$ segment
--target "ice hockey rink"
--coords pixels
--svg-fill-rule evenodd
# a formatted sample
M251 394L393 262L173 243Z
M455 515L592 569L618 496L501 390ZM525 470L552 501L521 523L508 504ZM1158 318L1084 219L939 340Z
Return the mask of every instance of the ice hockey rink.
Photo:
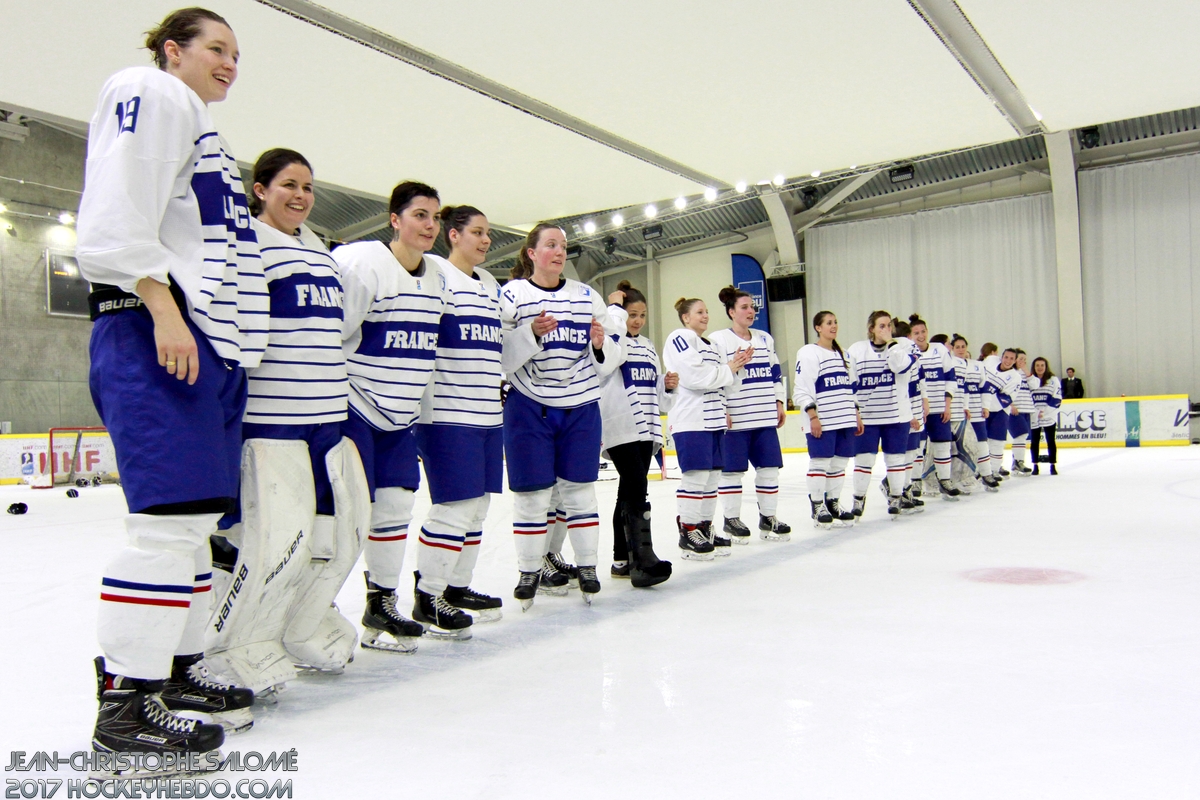
M680 562L672 529L675 481L651 482L658 553L676 563L671 581L647 591L607 578L612 530L602 521L602 592L588 608L575 590L565 598L540 597L527 613L510 597L516 578L508 495L494 499L474 586L506 598L502 621L476 626L470 642L423 641L413 656L361 650L343 675L302 677L292 682L275 707L259 708L254 729L226 741L225 751L298 751L299 772L289 774L297 798L374 797L466 798L555 797L1052 798L1191 798L1200 795L1200 581L1200 537L1200 454L1195 447L1060 450L1061 475L1007 480L999 494L978 493L957 503L930 500L926 513L890 521L873 485L864 522L849 530L819 531L810 526L802 486L806 455L787 455L780 514L796 528L790 544L754 542L713 563ZM28 502L28 515L0 517L10 574L0 585L8 638L2 751L88 750L95 712L96 596L101 567L123 541L120 487L82 488L80 495L0 486L0 503ZM356 623L364 602L360 568L341 593L338 606ZM616 482L598 483L603 520L613 505ZM751 521L755 509L748 493L742 516Z

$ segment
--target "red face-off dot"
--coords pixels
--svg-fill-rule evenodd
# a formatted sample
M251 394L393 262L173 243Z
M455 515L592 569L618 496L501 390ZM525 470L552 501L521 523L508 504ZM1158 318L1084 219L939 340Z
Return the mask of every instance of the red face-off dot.
M988 568L967 571L961 574L966 579L977 582L1028 585L1051 585L1072 583L1087 579L1085 574L1064 570L1022 567L1005 567L1003 568Z

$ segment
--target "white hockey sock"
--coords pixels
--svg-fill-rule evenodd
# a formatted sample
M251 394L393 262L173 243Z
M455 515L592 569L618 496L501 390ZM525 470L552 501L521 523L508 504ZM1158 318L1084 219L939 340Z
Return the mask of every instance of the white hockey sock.
M547 552L561 553L564 544L568 533L567 516L562 499L561 488L556 484L551 491L550 506L547 515Z
M402 571L415 494L410 490L399 487L377 488L372 506L371 530L364 548L366 565L372 582L383 588L394 589L399 586L399 577Z
M713 470L708 473L708 478L705 485L701 509L702 521L713 521L716 509L718 494L718 487L721 475L721 470Z
M489 508L491 495L487 494L477 500L476 515L468 529L466 534L463 548L458 558L449 581L450 586L462 588L470 586L473 576L473 572L477 562L487 513Z
M514 492L514 516L513 529L519 569L524 572L537 571L541 569L546 550L547 538L547 515L551 505L551 488L547 488L530 492Z
M1026 449L1028 438L1027 433L1013 438L1012 453L1014 463L1024 465L1026 458Z
M756 469L755 482L759 514L763 516L772 517L776 514L779 496L779 468L775 467Z
M845 471L848 461L847 457L834 457L830 459L826 479L824 493L825 498L832 500L839 500L845 480Z
M215 532L221 514L173 515L167 516L132 514L125 521L129 542L104 569L98 618L98 640L105 655L107 672L134 678L156 680L169 677L187 625L194 591L197 585L197 549L209 549L208 537Z
M593 567L597 565L598 556L599 523L597 502L594 483L578 483L559 478L557 487L561 497L566 519L565 526L570 537L575 563L579 566Z
M179 644L176 650L176 655L192 655L204 652L205 632L211 611L212 579L211 546L202 545L195 550L194 559L194 576L193 591L187 619Z
M868 491L873 468L877 453L865 453L856 455L854 461L853 492L856 497L865 497Z
M939 480L949 480L951 476L951 443L947 442L934 442L932 445L936 474Z
M679 488L676 493L677 497L677 511L681 522L688 525L694 526L702 521L702 509L705 489L709 474L708 470L690 470L682 474Z
M885 454L884 458L887 469L887 483L890 496L897 496L903 493L905 472L907 468L906 454L902 453L896 454Z
M985 440L977 442L976 460L977 469L980 476L985 477L992 475L992 459L990 453L990 448L988 440Z
M806 487L810 500L822 503L828 492L829 475L831 459L825 458L810 458L809 464L806 476Z
M925 466L926 454L928 450L928 439L921 441L912 462L912 473L914 481L922 481L925 476Z
M1005 441L996 439L988 439L988 445L994 472L998 473L1003 467L1003 460Z
M460 557L468 530L476 517L476 510L480 497L465 500L433 505L420 532L418 542L418 570L421 576L418 585L418 590L438 596L445 590L454 567Z
M719 472L718 492L721 502L724 518L729 519L740 518L742 501L744 472Z
M918 450L910 450L906 452L906 461L907 465L905 473L905 489L909 487L914 479L917 467Z

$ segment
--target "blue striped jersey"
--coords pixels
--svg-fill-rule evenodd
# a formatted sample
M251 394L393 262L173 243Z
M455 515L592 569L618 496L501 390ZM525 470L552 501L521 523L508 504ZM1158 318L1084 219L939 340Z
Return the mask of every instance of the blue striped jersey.
M505 333L502 359L509 381L527 397L548 406L560 408L574 408L600 400L599 377L618 368L620 359L620 347L606 336L602 360L595 357L590 338L591 321L596 318L604 325L607 333L613 333L606 306L596 291L578 281L562 279L555 289L544 289L526 278L508 281L501 289L501 319ZM532 333L532 323L543 311L557 321L557 327L538 339Z
M484 270L476 269L473 276L468 276L448 261L428 254L425 259L435 261L446 277L446 303L440 320L433 376L422 400L420 423L426 423L488 428L502 426L503 418L500 390L503 379L501 357L503 337L500 314L500 287L494 278Z
M378 241L345 244L332 252L341 270L344 293L343 349L346 355L351 408L379 430L400 430L416 422L420 402L434 371L440 320L445 305L446 276L428 255L414 274L407 271L396 258L388 245Z
M637 435L636 441L660 442L662 437L659 397L661 379L658 354L649 339L641 335L634 337L626 333L623 337L619 335L612 337L623 344L625 356L620 368L621 381L627 398L632 409ZM614 445L606 438L606 446Z
M976 360L967 359L964 380L967 399L967 406L970 412L972 421L981 421L985 398L987 392L986 383L986 371L982 363Z
M939 343L930 343L922 353L919 348L921 377L925 385L925 396L929 404L930 413L939 415L944 412L946 405L946 394L955 394L956 384L951 355L946 347Z
M924 379L918 367L908 385L908 392L913 418L919 421L923 430L925 422L924 402L926 388ZM921 354L915 342L906 337L899 337L895 341L906 348L919 359Z
M104 85L90 128L76 251L83 276L93 283L109 284L131 293L142 277L177 284L187 298L189 315L220 357L249 368L257 366L268 342L269 299L259 249L236 160L214 126L205 103L178 78L151 67L133 67L116 72Z
M708 339L720 348L723 362L727 363L738 351L753 346L755 351L751 361L740 370L738 382L725 391L726 410L731 420L731 430L745 430L776 427L778 423L776 402L786 403L786 396L780 363L775 350L773 339L769 333L751 328L749 340L744 340L731 329L724 329L708 335Z
M815 404L819 421L823 431L857 427L856 404L848 366L844 355L816 344L808 344L801 348L796 354L796 370L793 392L793 403L796 409L802 411Z
M990 413L1008 409L1015 399L1016 387L1012 378L1015 371L1011 370L1003 373L999 372L1000 356L992 355L983 360L985 378L984 383L984 407L988 409Z
M270 335L260 366L248 372L249 386L245 421L260 424L308 425L346 420L348 383L345 356L342 348L343 294L337 264L318 238L304 226L292 237L254 219L253 225L260 244L270 298Z
M965 412L968 407L968 392L966 384L966 379L968 363L965 359L961 359L951 355L950 357L955 388L951 403L951 422L959 422L965 420L967 416ZM978 419L973 412L972 419Z
M852 345L847 352L851 379L864 425L879 425L909 422L914 418L912 404L908 392L908 383L918 378L918 356L905 339L889 347L878 348L865 339Z
M1027 376L1014 366L1008 370L1000 372L1000 376L1014 387L1014 403L1019 413L1033 413L1035 408Z
M668 415L668 424L671 433L695 431L722 431L726 429L724 389L735 384L735 378L719 347L687 328L680 328L667 336L663 356L665 370L679 374L679 382L674 403Z
M1034 427L1043 427L1057 424L1057 413L1062 403L1062 394L1061 383L1056 376L1052 376L1044 385L1039 378L1031 375L1028 380L1035 408L1034 419Z

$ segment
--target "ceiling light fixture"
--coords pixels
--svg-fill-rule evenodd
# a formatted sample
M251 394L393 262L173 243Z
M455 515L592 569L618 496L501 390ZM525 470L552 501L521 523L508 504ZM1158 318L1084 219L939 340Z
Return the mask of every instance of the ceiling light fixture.
M591 220L584 221L583 228L584 232L588 235L593 235L596 231L597 227L595 222Z
M705 200L710 202L714 201L718 197L718 193L716 189L712 187L705 188L704 196Z
M815 170L811 173L811 177L816 178L818 178L822 175L821 170Z
M661 224L655 224L644 227L642 231L643 239L647 241L659 239L663 237L663 228Z
M648 219L652 219L656 217L657 213L657 207L653 204L648 204L644 209L644 216Z
M58 215L59 222L63 225L70 225L74 223L75 219L73 215L67 212L63 212Z
M612 216L611 221L614 226L619 227L624 224L624 217L619 213L617 213Z
M747 189L747 183L744 181L740 181L735 185L735 190L739 193L744 193Z
M687 207L687 199L681 196L674 199L674 204L675 208L682 211Z
M785 177L781 174L775 176L772 182L776 187L782 187L785 182Z

